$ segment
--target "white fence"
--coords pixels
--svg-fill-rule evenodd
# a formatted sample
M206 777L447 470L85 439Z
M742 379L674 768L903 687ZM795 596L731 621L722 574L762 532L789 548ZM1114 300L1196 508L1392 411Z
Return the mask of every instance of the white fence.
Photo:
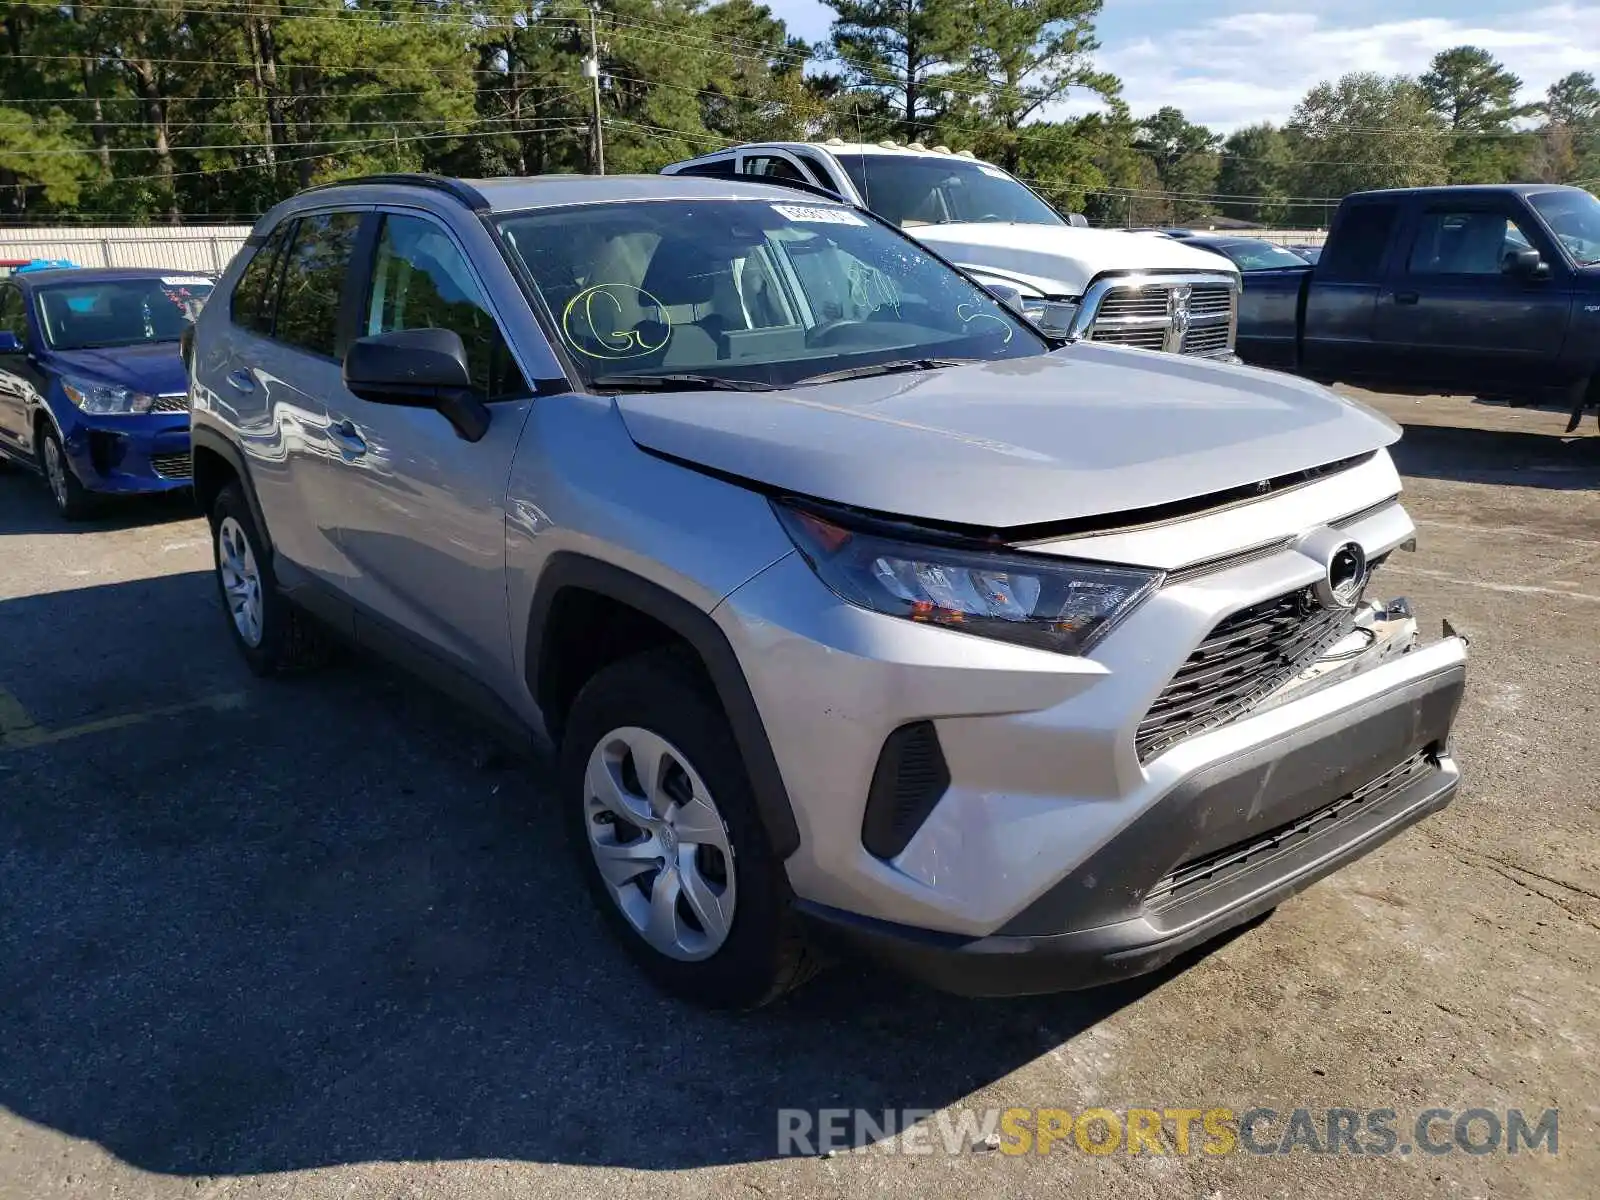
M0 259L65 259L83 267L149 267L216 274L222 272L248 236L251 227L235 225L192 225L188 226L0 228Z

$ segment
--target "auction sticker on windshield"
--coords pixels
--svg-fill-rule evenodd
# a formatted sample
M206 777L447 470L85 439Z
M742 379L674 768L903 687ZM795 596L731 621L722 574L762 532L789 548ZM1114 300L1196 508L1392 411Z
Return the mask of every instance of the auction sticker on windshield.
M868 223L857 214L845 208L821 207L775 204L772 209L786 219L797 222L860 226L864 226Z
M211 286L213 281L209 278L204 276L162 276L161 283L166 286Z

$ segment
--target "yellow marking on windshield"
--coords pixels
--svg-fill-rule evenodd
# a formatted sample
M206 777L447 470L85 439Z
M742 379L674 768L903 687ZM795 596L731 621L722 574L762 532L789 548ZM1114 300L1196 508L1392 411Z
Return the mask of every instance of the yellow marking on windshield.
M563 337L574 350L588 357L604 361L614 361L644 356L664 349L671 335L673 325L665 307L653 296L642 289L626 284L601 284L587 288L572 298L564 309L561 322ZM626 311L618 292L634 294L643 302L639 306L657 309L664 331L659 341L650 344L636 329L603 331L596 319L596 301L608 302L619 317ZM584 342L599 344L603 353L585 348Z

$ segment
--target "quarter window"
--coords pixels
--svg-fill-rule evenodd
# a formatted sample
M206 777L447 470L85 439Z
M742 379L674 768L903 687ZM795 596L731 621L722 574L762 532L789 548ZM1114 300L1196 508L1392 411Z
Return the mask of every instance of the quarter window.
M525 397L530 393L503 336L459 250L440 227L424 219L401 216L385 216L362 331L367 336L406 329L441 328L455 331L462 339L475 388L484 400L501 400Z
M1358 282L1374 280L1380 270L1398 212L1396 203L1356 203L1347 207L1318 265L1318 274L1320 278Z
M349 269L363 214L345 212L302 217L288 249L281 283L273 336L288 345L330 358L336 356L340 300L344 281Z
M293 224L291 220L280 224L257 250L243 271L230 298L230 318L233 324L267 335L271 334L277 293L276 282L281 254Z

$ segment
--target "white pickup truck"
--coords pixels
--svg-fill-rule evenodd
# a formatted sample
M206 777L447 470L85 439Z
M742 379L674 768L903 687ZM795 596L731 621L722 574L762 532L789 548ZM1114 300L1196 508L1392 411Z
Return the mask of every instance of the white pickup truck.
M1016 177L965 152L890 143L848 144L836 139L826 143L777 142L743 145L674 164L662 173L710 176L748 176L821 188L892 222L988 287L1018 291L1024 313L1047 334L1202 357L1233 359L1241 278L1236 266L1221 256L1168 239L1086 228L1078 215L1065 219Z

